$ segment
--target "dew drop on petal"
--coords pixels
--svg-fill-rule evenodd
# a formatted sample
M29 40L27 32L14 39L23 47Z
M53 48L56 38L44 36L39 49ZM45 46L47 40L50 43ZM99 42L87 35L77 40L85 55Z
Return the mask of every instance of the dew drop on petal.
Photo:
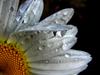
M57 31L56 36L57 36L61 37L62 35L61 36L61 31Z
M58 52L58 49L56 49L56 52Z
M64 12L63 14L64 16L68 15L68 12Z
M42 47L39 47L40 52L42 49L43 51Z
M62 47L63 50L67 50L67 46L68 48L67 44L64 44Z
M67 54L65 54L65 57L68 58L70 56Z

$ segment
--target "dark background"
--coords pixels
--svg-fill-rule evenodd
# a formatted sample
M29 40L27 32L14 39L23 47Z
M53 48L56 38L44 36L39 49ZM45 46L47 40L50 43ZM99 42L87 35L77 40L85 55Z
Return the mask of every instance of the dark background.
M98 36L100 36L96 34L100 34L99 32L97 32L98 25L97 23L97 19L99 10L98 5L99 2L95 1L97 0L44 0L45 7L44 10L43 14L41 19L43 19L48 16L54 13L59 10L63 9L64 8L74 8L75 12L74 16L73 17L69 23L70 24L72 24L78 27L78 31L79 31L77 35L78 39L77 43L76 44L73 48L75 49L87 51L88 52L92 55L93 59L89 64L89 67L84 71L79 74L80 75L97 75L97 72L99 72L97 68L97 54L98 56L97 51L98 51L97 48ZM20 4L26 0L19 0L21 1Z

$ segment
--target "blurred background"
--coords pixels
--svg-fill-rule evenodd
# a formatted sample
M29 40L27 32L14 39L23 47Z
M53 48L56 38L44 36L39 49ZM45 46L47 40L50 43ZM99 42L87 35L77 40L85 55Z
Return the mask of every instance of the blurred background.
M78 31L79 31L77 35L78 39L77 43L76 44L73 48L76 49L86 51L90 53L92 55L93 59L91 62L90 64L89 62L89 68L88 66L87 70L84 71L79 74L80 75L95 75L99 74L97 72L98 68L97 70L97 41L98 43L97 39L98 41L97 37L100 35L97 35L97 27L98 23L97 25L98 9L98 2L95 0L44 0L45 7L44 8L43 14L41 20L58 11L65 8L74 8L75 12L74 16L73 17L69 23L70 24L72 24L78 27ZM20 4L24 2L26 0L20 0Z

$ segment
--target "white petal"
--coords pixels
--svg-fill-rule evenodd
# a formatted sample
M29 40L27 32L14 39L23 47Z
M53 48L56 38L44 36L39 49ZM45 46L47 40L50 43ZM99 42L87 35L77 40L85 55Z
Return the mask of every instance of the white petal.
M18 41L16 42L22 43L20 44L24 47L25 51L24 51L27 56L28 54L29 59L28 62L32 61L36 61L38 60L50 58L50 57L55 56L61 54L65 54L66 52L66 50L68 50L71 46L72 48L72 45L76 42L76 38L72 37L61 38L53 37L55 36L51 33L53 32L48 33L44 34L46 33L40 32L38 32L40 33L36 32L37 33L39 34L35 34L35 32L22 32L19 33L13 34L12 37ZM63 50L63 44L67 44L68 46L67 45L65 49L67 49L65 50ZM64 41L65 39L65 43Z
M60 75L64 75L67 74L65 75L73 74L77 74L85 69L86 69L87 65L91 60L91 58L90 54L86 53L87 52L73 50L69 50L65 53L70 55L68 56L70 57L65 58L67 57L61 56L53 57L49 59L44 61L45 60L41 61L43 60L35 62L31 63L30 63L29 67L30 67L32 72L42 75L42 74L45 75L50 75L59 74L60 72ZM63 61L61 62L56 62L58 61Z
M44 42L49 42L44 44L49 44L50 48L54 48L55 47L56 49L56 46L61 47L62 44L64 46L62 46L64 50L68 50L70 48L76 43L77 39L75 36L76 36L77 32L78 32L77 27L76 27L72 25L60 25L57 24L53 25L38 25L34 26L21 30L18 31L21 32L25 32L34 31L32 32L37 31L44 31L44 32L48 31L52 31L51 35L52 34L53 34L54 32L56 37L52 39L48 38L50 39ZM61 36L59 38L58 33L59 31ZM52 37L54 37L53 35Z
M26 28L18 30L17 32L24 31L42 31L40 30L45 31L60 31L67 30L67 32L65 36L65 37L68 36L75 36L76 35L78 31L77 27L72 25L58 24L49 24L51 25L47 24L41 24L43 25L30 26Z
M68 30L69 29L66 25L54 24L49 25L47 24L43 24L45 25L40 25L32 26L19 30L20 31L42 31L40 30L45 31L57 31Z
M13 23L13 22L15 19L17 9L19 2L19 0L0 0L0 33L5 34L6 33L7 33L7 34L11 32L15 26ZM4 32L5 32L5 33L4 33Z
M87 65L84 66L76 69L70 70L42 70L34 69L30 69L31 72L37 75L76 75L82 71L87 68ZM58 66L59 66L59 65L58 64ZM66 67L67 67L67 66L66 65Z
M69 25L64 27L66 29L63 29L63 25L61 25L62 29L61 33L62 37L56 36L58 35L57 32L59 32L59 28L57 27L54 25L57 29L58 28L58 30L53 30L55 31L49 30L44 27L44 29L45 29L47 30L42 30L38 31L37 29L34 30L20 31L12 34L11 37L15 38L17 41L21 43L25 50L25 54L29 56L30 59L29 58L28 62L33 61L41 60L42 59L44 60L53 56L55 56L60 54L64 54L67 52L65 51L69 49L76 43L77 39L75 36L75 35L72 34L73 36L66 35L68 31L69 34L70 29ZM73 31L74 26L71 28ZM35 60L30 60L32 59L33 59Z
M25 26L27 28L28 25L33 25L39 21L43 10L43 0L28 0L23 4L21 5L17 14L16 20L18 24L17 28L15 29L17 30L22 28L22 30Z
M73 15L74 11L72 8L68 8L66 9L60 10L60 11L48 17L39 23L39 25L43 25L46 24L50 25L51 24L64 24L68 23L69 19L70 20Z

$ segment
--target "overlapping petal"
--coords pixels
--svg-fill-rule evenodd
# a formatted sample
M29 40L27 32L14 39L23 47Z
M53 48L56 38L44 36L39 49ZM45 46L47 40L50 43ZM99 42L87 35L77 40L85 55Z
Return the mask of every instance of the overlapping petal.
M52 28L47 29L49 28L44 27L45 30L44 31L41 26L41 29L42 30L36 30L38 29L31 30L31 29L29 30L16 32L15 34L12 34L10 38L11 38L11 37L15 39L22 44L25 50L26 50L26 54L29 55L29 58L35 59L30 61L43 60L48 59L48 58L59 55L67 53L66 52L66 50L70 49L76 42L77 38L75 36L76 34L71 34L73 29L73 31L76 31L75 33L77 33L77 29L76 27L72 26L65 26L63 27L63 24L62 26L61 24L62 28L65 28L64 29L60 31L61 30L57 27L56 29L48 30ZM56 26L55 24L54 26ZM57 32L56 30L57 28ZM69 34L71 35L68 35Z
M22 28L26 27L30 25L34 25L39 22L41 16L43 11L43 0L28 0L23 4L21 5L18 11L16 19L17 23L18 27L17 25L16 31L20 29L24 29Z
M35 73L39 75L72 75L77 74L85 69L86 69L87 65L87 63L91 61L90 55L87 53L82 51L78 51L70 49L71 50L68 50L65 54L58 56L56 56L52 58L50 58L47 60L35 61L37 62L30 63L29 67L33 69L29 70L33 73Z
M43 20L39 23L39 25L50 24L48 25L55 24L67 24L72 17L74 13L74 9L72 8L66 8L68 9L63 9L59 11L56 13L55 13L52 15Z
M19 0L0 0L0 35L6 34L7 32L7 36L9 32L10 33L13 29L14 27L15 29L15 26L13 22L15 20L16 14L18 8Z

